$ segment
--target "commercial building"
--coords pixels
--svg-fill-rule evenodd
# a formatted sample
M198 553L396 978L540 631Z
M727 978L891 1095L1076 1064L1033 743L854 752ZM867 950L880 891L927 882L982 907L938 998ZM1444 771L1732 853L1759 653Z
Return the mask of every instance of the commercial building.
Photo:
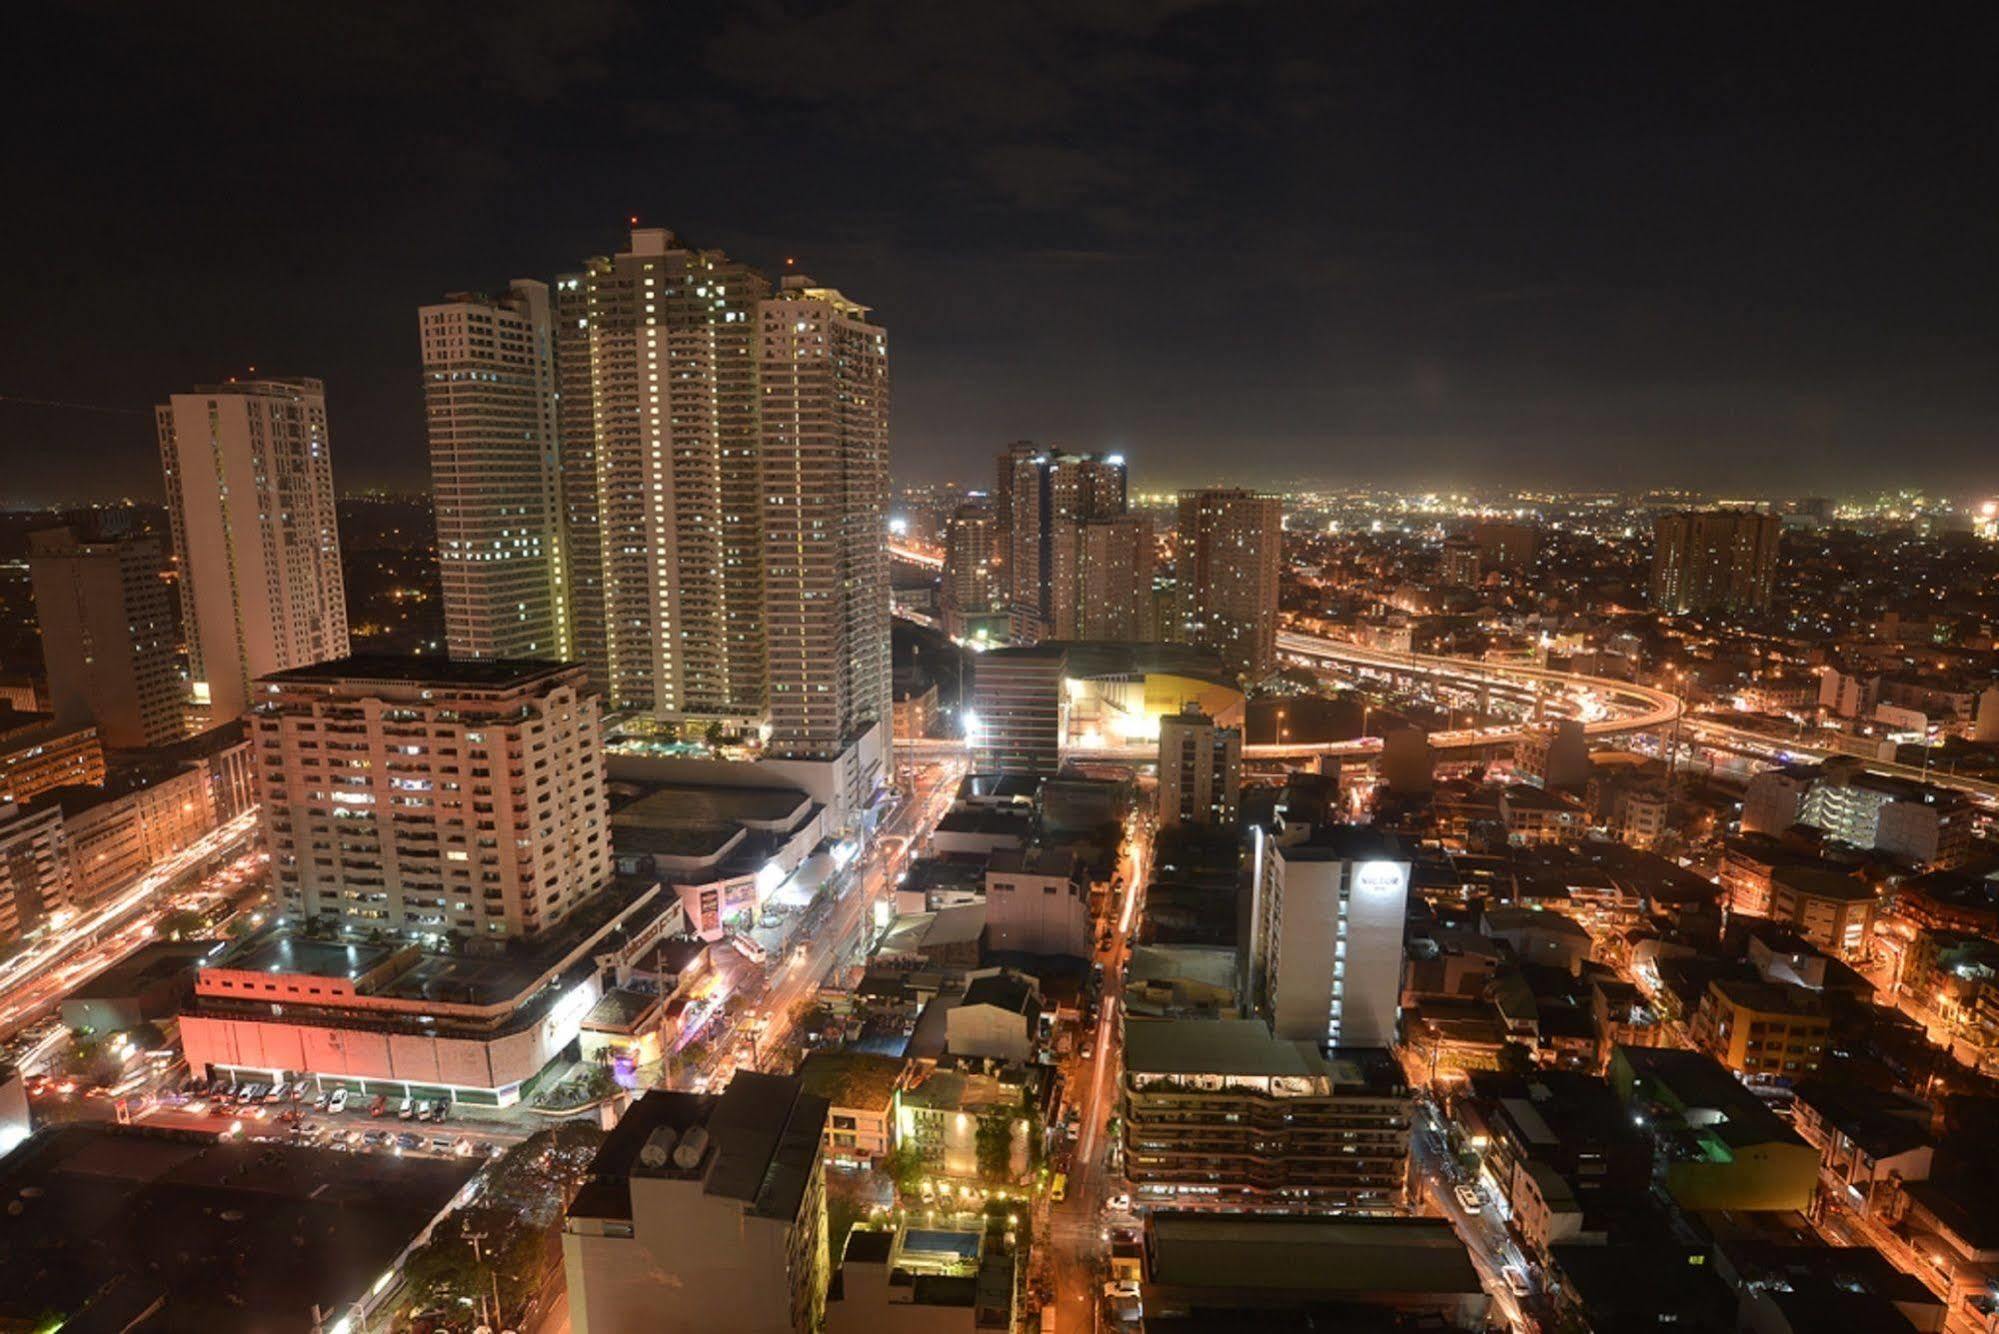
M1467 1144L1479 1157L1478 1176L1499 1202L1500 1210L1541 1256L1561 1242L1604 1239L1616 1219L1642 1206L1650 1184L1652 1150L1606 1082L1592 1075L1560 1070L1538 1070L1524 1078L1482 1071L1470 1074L1470 1093L1453 1104Z
M72 529L60 528L29 534L29 566L52 706L58 724L73 727L95 724L101 744L114 748L140 748L170 743L184 734L184 689L177 670L175 632L159 542L151 538L129 537L113 541L83 541Z
M828 1108L825 1099L803 1092L798 1079L740 1071L720 1096L651 1090L631 1106L605 1141L565 1214L562 1241L572 1324L578 1334L614 1334L643 1329L669 1334L701 1334L724 1329L749 1334L810 1334L819 1327L828 1270L822 1139Z
M972 717L967 720L967 737L973 748L975 765L980 773L1052 775L1060 770L1062 744L1066 733L1065 654L1060 645L1033 645L999 649L980 655L974 664Z
M1792 764L1759 771L1751 776L1745 789L1740 825L1741 834L1777 836L1801 820L1806 800L1819 770L1814 765Z
M1296 1212L1355 1211L1391 1212L1402 1206L1407 1188L1411 1099L1399 1066L1384 1049L1323 1049L1309 1041L1283 1041L1257 1019L1130 1019L1124 1026L1125 1054L1120 1103L1125 1171L1137 1202L1152 1207L1254 1208Z
M1092 925L1089 884L1073 849L1048 847L997 850L988 860L984 878L988 946L992 951L1087 959L1092 958Z
M1933 1115L1930 1103L1910 1095L1860 1086L1806 1080L1795 1091L1793 1125L1801 1136L1821 1151L1821 1181L1845 1206L1864 1216L1895 1217L1902 1211L1899 1197L1904 1183L1926 1180L1931 1174L1935 1145L1928 1131Z
M1077 639L1087 586L1084 576L1084 527L1094 521L1115 520L1127 514L1127 473L1120 455L1074 455L1053 449L1010 454L1012 473L1003 498L1010 548L1007 563L1011 590L1012 638L1021 645L1051 638ZM1104 561L1111 555L1111 538L1099 538Z
M60 807L49 803L30 809L11 801L0 801L0 948L11 946L47 927L56 916L74 908L76 895L73 869Z
M1470 539L1479 552L1481 566L1485 569L1523 570L1532 565L1538 552L1540 533L1534 525L1494 520L1476 523L1470 531Z
M720 941L729 929L750 929L772 896L788 890L802 903L837 870L831 853L816 853L828 833L824 806L796 787L734 786L645 781L646 760L620 756L611 760L611 842L618 865L626 873L655 876L681 898L690 929L706 941Z
M1961 864L1969 857L1973 808L1960 794L1913 781L1869 772L1859 760L1840 756L1821 765L1803 802L1800 820L1853 847L1881 851L1921 869L1950 868Z
M1242 736L1240 729L1218 727L1212 717L1193 709L1161 718L1158 775L1160 828L1187 823L1233 827L1240 807Z
M275 672L347 656L349 644L324 389L317 379L267 379L198 387L155 409L179 579L183 629L189 651L194 730L236 718L249 706L253 680Z
M434 658L354 657L269 675L258 683L253 724L262 784L262 820L282 912L293 922L316 922L349 932L488 939L535 936L552 928L611 879L611 852L599 702L576 665L503 660L455 663Z
M1386 1047L1398 1041L1399 1001L1411 856L1401 841L1366 826L1327 826L1290 845L1257 830L1250 919L1250 994L1279 1039L1339 1046Z
M61 1000L59 1013L64 1027L74 1032L110 1035L177 1016L192 996L195 974L200 964L225 948L224 942L212 940L154 940L67 992Z
M945 1015L945 1050L954 1056L995 1061L1014 1066L1025 1066L1033 1062L1038 1051L1044 1005L1036 982L1026 974L1010 971L987 972L972 978L958 998L942 997L939 1003L948 1005Z
M1767 611L1771 606L1775 568L1782 525L1780 516L1747 511L1723 510L1719 511L1686 511L1662 515L1655 520L1651 596L1653 607L1670 615L1719 612L1733 614Z
M323 1334L348 1321L354 1329L387 1323L402 1292L401 1266L443 1216L465 1202L479 1162L467 1158L348 1154L185 1131L75 1123L43 1130L0 1161L0 1190L19 1206L0 1214L0 1327L27 1329L122 1330L145 1328L213 1331L217 1334Z
M1819 1154L1738 1078L1705 1053L1674 1048L1618 1046L1613 1050L1608 1077L1622 1102L1652 1141L1664 1164L1665 1188L1683 1210L1806 1210L1816 1190Z
M437 1097L489 1106L517 1103L522 1088L577 1039L584 1020L605 993L603 956L632 960L685 925L676 903L652 884L616 884L588 901L555 930L504 952L427 953L418 946L331 942L290 933L248 941L200 968L180 1029L189 1067L198 1073L270 1080L312 1077L321 1088L343 1087L356 1094Z
M1180 624L1174 637L1218 651L1228 671L1236 676L1259 679L1274 668L1280 570L1282 559L1282 504L1279 497L1232 489L1183 492L1179 498L1177 579L1180 596Z
M576 652L568 626L567 569L563 544L553 314L547 284L521 278L498 297L456 292L418 311L433 498L448 650L455 659L572 659Z
M26 713L0 708L0 801L26 802L50 790L65 786L102 784L106 773L103 751L94 725L65 726L48 713Z

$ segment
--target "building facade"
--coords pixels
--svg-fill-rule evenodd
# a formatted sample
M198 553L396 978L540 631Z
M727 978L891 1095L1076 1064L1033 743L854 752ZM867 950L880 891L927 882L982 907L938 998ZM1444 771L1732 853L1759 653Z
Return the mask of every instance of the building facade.
M1385 1050L1337 1050L1325 1055L1313 1042L1274 1039L1260 1019L1156 1019L1128 1022L1120 1104L1125 1169L1136 1201L1155 1208L1279 1209L1296 1212L1398 1209L1406 1198L1412 1100L1395 1063Z
M1282 506L1280 498L1237 489L1183 492L1179 501L1177 576L1181 607L1177 639L1215 649L1231 673L1260 679L1274 667L1282 546Z
M143 748L173 742L185 732L184 688L177 672L175 634L160 545L154 539L130 537L114 541L85 541L69 528L30 533L29 566L53 712L59 723L74 726L94 724L103 745L119 749Z
M48 926L53 918L74 906L75 895L73 874L61 809L50 803L29 811L13 801L0 801L0 947L8 947Z
M611 853L599 699L588 691L582 669L572 665L510 661L456 664L422 658L352 658L275 674L260 681L252 725L261 768L262 818L282 911L292 922L322 921L347 932L492 938L535 936L553 927L611 879Z
M448 650L454 658L572 659L577 651L569 629L566 561L563 543L553 319L549 288L542 282L518 279L498 298L454 292L442 302L422 307L418 313L431 472Z
M155 410L179 580L183 629L188 647L195 729L238 717L249 706L251 681L270 673L347 656L349 641L324 389L317 379L268 379L198 387L191 393L174 395Z
M1005 604L1003 530L993 508L971 504L960 506L947 523L944 538L945 553L941 595L942 609L946 632L956 638L969 635L968 618L986 616Z
M1012 637L1015 643L1032 644L1048 638L1076 638L1083 594L1084 526L1094 521L1117 519L1127 514L1127 472L1120 455L1069 454L1055 449L1002 455L1013 462L1006 502L1009 547L1008 572L1011 587ZM1098 541L1107 546L1115 536L1107 534Z
M1331 826L1298 843L1288 844L1257 831L1251 911L1250 994L1279 1039L1342 1046L1385 1047L1397 1042L1404 928L1412 859L1400 840L1361 826Z
M1242 737L1240 729L1218 727L1212 718L1195 710L1160 718L1158 781L1160 828L1192 823L1227 828L1235 824L1240 804Z
M1651 593L1653 607L1668 614L1713 613L1743 614L1770 610L1782 520L1779 516L1748 511L1720 510L1716 511L1684 511L1660 516L1655 522Z
M980 655L974 664L973 715L966 728L979 773L1053 774L1059 771L1065 732L1065 653L1052 645L1000 649Z

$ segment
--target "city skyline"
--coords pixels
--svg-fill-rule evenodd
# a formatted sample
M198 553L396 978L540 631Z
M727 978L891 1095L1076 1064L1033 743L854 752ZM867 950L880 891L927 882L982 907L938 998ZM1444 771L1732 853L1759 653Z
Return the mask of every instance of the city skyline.
M1989 310L1999 273L1969 220L1990 212L1990 183L1964 139L1931 128L1967 121L1978 84L1945 27L1918 36L1924 79L1882 72L1867 45L1829 31L1598 11L1572 24L1496 14L1458 24L1406 12L1199 4L898 19L852 2L805 22L748 13L697 17L672 40L618 3L602 3L551 33L524 12L496 15L458 64L421 58L456 30L420 15L390 36L341 21L264 19L255 40L309 46L287 84L182 77L254 50L224 11L180 21L134 15L29 73L139 115L65 118L27 145L26 171L53 181L42 207L14 219L26 272L0 422L15 492L35 502L108 496L147 448L136 416L164 387L261 372L325 379L353 486L416 487L425 419L407 356L410 306L505 277L523 257L605 253L630 214L777 272L785 260L860 292L902 333L895 475L925 481L975 474L979 456L1009 438L1125 454L1161 486L1260 485L1345 476L1441 487L1520 480L1769 488L1809 470L1819 492L1898 484L1948 485L1987 448L1996 417ZM228 187L243 160L282 153L316 167L272 182L247 211ZM866 63L865 81L798 74L811 51ZM145 318L109 328L91 316L135 290L149 292ZM366 147L413 126L410 161L385 172ZM794 165L810 188L772 190L763 164ZM1850 88L1884 109L1856 126ZM194 157L181 142L237 148Z

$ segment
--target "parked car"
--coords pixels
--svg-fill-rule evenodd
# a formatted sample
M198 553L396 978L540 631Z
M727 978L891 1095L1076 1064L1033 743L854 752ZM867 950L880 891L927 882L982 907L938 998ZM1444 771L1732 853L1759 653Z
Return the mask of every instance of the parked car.
M450 1109L450 1100L441 1098L433 1101L431 1105L431 1120L441 1123L445 1120Z
M413 1099L406 1096L401 1102L397 1110L397 1117L402 1120L409 1120L413 1118L415 1105Z
M313 1109L318 1112L323 1113L328 1112L332 1095L331 1092L321 1092L313 1101Z
M371 1118L380 1118L387 1112L388 1102L386 1095L377 1095L372 1101L369 1107L369 1114Z
M408 1132L397 1134L396 1141L397 1146L406 1151L420 1147L423 1142L422 1137Z
M329 1100L326 1111L335 1114L344 1113L348 1100L348 1093L345 1088L335 1089Z
M449 1153L453 1150L453 1140L447 1136L433 1136L429 1141L429 1146L432 1151L442 1154Z

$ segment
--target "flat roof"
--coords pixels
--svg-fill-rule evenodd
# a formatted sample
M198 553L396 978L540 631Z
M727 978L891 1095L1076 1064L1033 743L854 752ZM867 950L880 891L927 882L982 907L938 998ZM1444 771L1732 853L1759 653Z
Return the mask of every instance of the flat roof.
M165 1303L154 1327L252 1333L313 1330L312 1305L337 1311L362 1298L409 1244L455 1197L479 1166L474 1160L352 1155L295 1146L218 1140L212 1134L73 1123L41 1131L0 1163L0 1192L20 1207L0 1214L0 1323L42 1326L53 1316L76 1328L124 1328L155 1298Z
M1384 1048L1342 1048L1324 1054L1314 1043L1276 1039L1261 1019L1132 1019L1124 1025L1126 1069L1133 1074L1211 1074L1257 1076L1319 1076L1372 1091L1391 1092L1403 1087L1398 1068Z
M746 822L772 824L787 821L811 805L811 797L802 790L775 785L750 787L690 784L645 784L644 790L616 803L617 796L634 785L625 780L611 781L614 804L610 817L615 825L661 829L680 829L736 826Z
M502 659L459 660L439 655L360 654L266 674L258 680L286 684L338 684L361 681L400 682L478 688L516 687L577 670L577 664L546 660Z
M1159 1212L1148 1221L1149 1282L1171 1288L1216 1288L1336 1294L1381 1293L1482 1294L1482 1282L1465 1246L1446 1219L1368 1218L1237 1217Z
M857 1051L817 1051L807 1055L798 1072L804 1090L827 1101L831 1107L852 1108L874 1112L886 1111L909 1066L904 1059Z
M223 944L220 940L153 941L74 988L63 997L68 1000L124 999L147 987L197 967L209 951Z
M1377 860L1413 862L1411 846L1399 837L1371 826L1337 824L1316 826L1302 843L1278 846L1279 853L1285 861Z

